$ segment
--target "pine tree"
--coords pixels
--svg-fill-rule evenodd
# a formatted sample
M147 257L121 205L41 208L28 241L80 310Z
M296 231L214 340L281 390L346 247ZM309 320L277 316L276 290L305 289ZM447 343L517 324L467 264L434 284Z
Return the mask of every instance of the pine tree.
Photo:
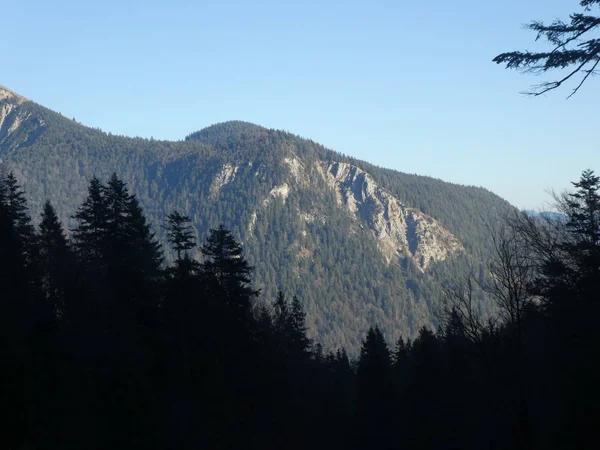
M542 276L538 281L538 292L542 294L546 304L553 312L557 320L565 314L576 313L582 308L588 308L597 303L596 298L599 286L600 270L600 177L595 176L591 170L583 171L580 181L573 183L577 190L558 199L558 209L566 215L566 223L558 222L552 225L559 230L560 241L540 255L542 260L541 269Z
M378 327L371 327L362 346L357 368L356 383L356 420L356 440L357 448L371 447L376 448L385 448L388 444L392 410L391 361L390 352L383 335Z
M141 276L148 277L152 279L158 276L160 272L160 268L164 259L162 255L162 249L144 215L141 207L135 195L130 196L126 205L126 222L125 237L132 265Z
M283 292L279 290L274 305L275 312L274 323L279 343L284 349L289 358L295 362L299 362L308 357L312 342L307 336L306 315L300 302L296 296L294 296L291 304L287 301Z
M216 229L211 229L206 242L201 249L204 259L202 266L203 272L209 279L214 280L230 305L236 309L243 315L249 314L252 300L258 295L258 291L252 289L250 275L253 269L244 258L241 246L233 237L230 231L221 225Z
M27 202L24 194L13 172L9 172L5 180L6 190L6 203L9 213L12 217L15 228L20 235L29 237L33 235L33 226L27 211Z
M442 427L444 419L440 403L443 391L442 362L440 358L440 343L432 331L424 327L420 331L412 346L411 354L412 358L412 365L411 378L408 385L408 397L410 415L407 427L410 434L407 438L415 448L436 448L443 442Z
M157 276L162 262L160 247L149 227L136 197L130 194L125 183L113 173L107 184L102 190L107 209L106 236L108 262L113 269L121 268L128 273L140 277L148 276L152 278Z
M9 172L0 183L4 186L0 195L0 201L3 205L3 216L7 226L12 231L6 230L6 235L7 239L12 239L11 245L16 245L23 258L23 264L27 266L34 263L34 228L28 213L25 196L13 172Z
M446 339L451 339L464 337L464 324L462 319L455 308L452 308L444 326L443 330L443 334Z
M575 192L568 195L564 203L564 209L568 216L567 229L575 236L575 242L571 249L572 253L578 256L578 259L583 263L582 270L589 269L598 269L600 262L600 211L600 177L596 176L593 171L587 170L583 172L579 181L572 184L578 189ZM593 267L586 267L587 263L591 263Z
M113 174L105 187L95 176L90 182L88 189L88 196L73 218L79 222L72 234L79 257L89 269L100 270L99 276L108 276L111 271L116 274L121 269L138 277L156 277L159 273L162 260L161 248L149 226L135 195L130 195L125 183Z
M287 324L289 321L289 306L286 300L285 295L281 289L279 289L274 304L275 317L274 318L274 324L276 328L278 333L282 336L284 336L285 331L287 328Z
M410 349L411 345L410 340L406 341L401 336L397 342L394 350L393 359L393 364L397 377L405 378L407 374L409 363L410 353Z
M549 342L552 342L553 371L561 388L557 394L559 401L559 421L562 436L577 436L573 440L563 440L560 445L581 448L592 438L592 428L584 425L587 418L597 416L598 410L593 405L600 405L600 390L596 381L598 370L598 360L592 357L600 345L600 334L596 320L600 313L599 293L600 289L600 179L588 170L583 172L579 181L574 183L576 191L564 197L558 206L567 217L566 228L567 236L560 244L560 258L546 258L542 267L545 278L541 282L545 311L549 319Z
M15 296L14 300L19 300L13 306L21 310L32 305L26 303L32 301L32 296L39 294L38 273L38 265L37 248L35 240L35 230L28 213L26 199L13 173L0 173L0 284L5 293L4 299L9 300L11 296Z
M167 216L166 223L163 227L167 232L167 237L172 246L176 254L175 269L179 276L184 275L189 275L195 272L199 269L198 263L190 257L188 251L196 247L195 239L189 217L182 215L177 210Z
M307 337L308 330L306 323L306 314L297 296L294 296L291 304L290 323L290 340L289 344L292 348L295 354L299 357L303 355L307 356L311 346L311 340Z
M0 445L9 448L21 448L30 444L34 433L36 396L35 389L36 362L39 349L37 335L40 312L40 295L37 270L36 246L34 236L34 228L28 215L26 199L13 173L0 172L0 308L2 312L0 317L0 394L3 400L3 409L0 415L0 420L5 427L0 438Z
M98 178L94 177L90 181L88 188L88 195L86 199L73 217L78 222L77 226L73 231L73 238L79 259L82 261L88 270L100 270L103 265L103 261L106 257L107 248L108 222L109 211L107 202L104 196L104 188Z
M120 247L124 246L127 241L128 211L131 198L127 189L126 183L119 179L115 173L113 173L106 185L102 190L104 200L107 210L107 224L106 224L108 236L112 244L113 250L118 251L122 251Z
M73 278L69 274L73 271L74 257L68 245L67 239L57 215L49 199L44 205L39 226L38 241L40 258L39 262L43 288L56 316L63 316L66 308L66 291L72 286L68 286L73 282Z

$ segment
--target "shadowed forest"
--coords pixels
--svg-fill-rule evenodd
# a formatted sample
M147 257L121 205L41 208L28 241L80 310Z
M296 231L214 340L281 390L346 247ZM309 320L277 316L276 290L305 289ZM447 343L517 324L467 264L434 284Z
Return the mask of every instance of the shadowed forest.
M584 171L569 192L555 196L555 213L534 215L513 211L491 225L482 240L492 249L487 264L465 258L458 267L467 269L461 277L454 271L436 271L444 302L429 305L436 329L423 327L414 338L385 339L390 323L378 327L376 315L357 314L371 324L357 355L349 348L325 348L310 338L305 309L310 302L263 283L264 291L256 290L256 275L234 233L222 226L210 230L207 240L200 243L189 215L204 211L169 210L161 224L150 224L138 198L118 175L90 180L84 201L77 208L75 176L87 164L82 154L102 155L92 167L110 174L106 161L116 161L132 184L149 141L122 139L132 152L109 145L100 131L64 133L80 126L75 123L43 135L57 118L18 114L39 108L5 90L2 121L12 113L14 121L0 130L2 156L22 155L21 172L0 171L0 450L172 450L279 449L552 450L596 448L600 400L600 178L591 170ZM512 51L498 55L493 62L527 73L543 74L556 69L560 77L532 87L526 94L540 96L572 82L572 97L600 66L599 15L600 0L579 0L581 11L570 15L570 21L532 22L526 27L551 46L547 52ZM483 193L475 195L459 187L444 191L442 183L405 176L394 181L392 171L374 168L386 184L422 208L452 218L447 223L463 225L471 204L494 210ZM49 199L32 217L21 184L26 182L25 172L61 187L53 191L40 183L39 192L60 192L62 204L73 208L67 230ZM333 284L359 277L357 284L336 292L343 297L367 285L356 297L368 303L372 270L336 270L335 278L323 276L314 295L325 304ZM243 147L223 141L223 126L187 136L202 143L202 159L221 152L208 147L211 139L238 152ZM273 160L285 135L254 131L273 144L251 143L251 151ZM363 257L365 246L341 258L344 240L331 239L333 249L326 262ZM404 286L387 274L397 292L383 292L381 298L412 292L418 297L419 286L408 277ZM196 178L196 166L177 162L166 178ZM250 196L236 196L224 215L235 217ZM153 144L187 155L194 142ZM348 328L338 327L333 343L356 343ZM469 225L459 235L467 244L481 239ZM305 152L327 156L326 150L300 143ZM163 248L153 230L164 233L171 248ZM114 148L115 159L95 150ZM224 128L248 128L251 124L236 122ZM209 178L200 176L190 186L205 184ZM57 167L66 161L74 161L62 173ZM314 273L321 278L323 265L315 265ZM147 217L164 217L159 208ZM336 233L336 221L324 234ZM146 191L157 196L158 184ZM167 197L170 206L180 199ZM270 260L272 250L260 256ZM464 195L470 202L455 201Z
M486 273L449 283L438 331L423 328L414 341L387 342L375 323L366 335L358 358L350 360L343 348L329 353L308 339L301 299L287 299L282 291L275 299L264 299L252 286L252 270L232 234L222 226L212 230L206 242L196 244L188 218L176 210L166 218L164 226L176 258L169 267L163 263L162 251L136 198L115 174L105 183L92 178L84 203L72 215L78 225L67 235L48 201L35 225L29 216L24 194L12 172L0 177L0 283L2 287L0 329L1 448L14 449L184 449L282 448L541 449L587 448L593 440L600 399L597 378L599 336L600 246L600 178L586 170L570 193L556 199L564 219L546 219L517 214L492 236L497 251ZM483 316L475 304L482 291L496 300L496 315ZM203 260L193 260L188 253L199 244Z

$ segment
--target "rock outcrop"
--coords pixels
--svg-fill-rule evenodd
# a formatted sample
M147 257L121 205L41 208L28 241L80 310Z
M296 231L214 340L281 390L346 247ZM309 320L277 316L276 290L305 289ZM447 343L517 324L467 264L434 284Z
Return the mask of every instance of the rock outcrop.
M210 189L210 196L213 198L217 197L220 191L224 186L228 184L234 180L239 167L229 164L225 164L220 171L213 180Z
M423 271L433 262L445 260L454 253L465 250L452 234L431 217L414 208L409 208L388 192L380 187L368 173L357 167L346 163L334 162L321 162L322 173L330 187L335 190L338 204L347 208L349 212L370 229L378 240L379 247L388 264L399 258L410 258Z
M28 100L25 98L5 87L1 85L0 86L0 101L3 100L11 99L14 103L19 104L23 103L24 102Z
M37 117L33 117L31 113L24 110L21 106L27 99L0 85L0 146L10 141L10 145L6 145L10 151L27 142L30 136L40 131L40 128L45 125L43 121ZM27 123L27 132L22 133L16 138L18 132L24 123Z

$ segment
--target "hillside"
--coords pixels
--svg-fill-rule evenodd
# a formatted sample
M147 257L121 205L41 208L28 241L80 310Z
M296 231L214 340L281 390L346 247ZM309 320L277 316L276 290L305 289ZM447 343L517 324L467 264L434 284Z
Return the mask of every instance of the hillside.
M70 217L85 197L87 182L93 174L105 179L115 171L138 196L158 234L165 214L177 209L191 216L201 241L211 228L223 223L243 242L247 257L255 267L256 287L262 289L264 301L271 301L279 287L301 299L307 312L311 334L329 349L342 345L355 351L370 324L378 322L391 342L400 334L413 337L422 325L435 323L432 312L441 300L443 284L468 270L480 271L479 264L491 251L486 226L497 222L512 206L486 189L446 183L440 180L383 169L333 151L296 135L243 122L226 122L190 134L184 141L170 142L116 136L84 126L0 87L0 159L15 173L29 195L31 210L36 216L46 198L50 198L67 227L73 225Z

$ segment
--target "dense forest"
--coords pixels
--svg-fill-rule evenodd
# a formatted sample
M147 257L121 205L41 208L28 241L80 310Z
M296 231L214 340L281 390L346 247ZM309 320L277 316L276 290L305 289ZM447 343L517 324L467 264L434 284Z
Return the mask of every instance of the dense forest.
M174 256L172 263L164 263L163 252L137 199L114 173L106 182L92 177L82 203L72 213L74 226L68 238L51 203L46 202L36 223L29 216L26 198L13 172L0 175L0 365L0 447L10 449L185 449L282 448L541 449L588 448L593 441L600 400L597 378L599 337L600 247L600 178L587 170L574 185L575 191L556 200L566 220L536 218L515 214L491 238L494 250L487 275L478 273L447 288L445 308L437 331L422 327L416 338L390 342L374 322L364 337L358 358L349 358L344 349L328 352L309 338L301 299L280 293L268 299L252 285L253 270L232 233L221 225L213 228L201 245L185 211L172 210L161 224ZM496 302L495 314L483 314L476 301L482 291Z
M466 273L482 270L493 249L488 230L514 208L506 201L482 188L458 185L431 178L384 169L328 149L314 142L286 132L237 121L218 124L191 134L184 141L174 142L117 136L87 127L32 102L13 96L0 101L0 108L9 111L0 125L0 156L6 169L14 171L25 191L32 215L36 217L41 213L46 199L51 198L58 216L68 231L77 225L72 213L85 200L87 185L94 175L106 179L116 171L136 194L169 263L176 258L159 223L174 210L185 211L190 218L198 242L205 241L211 230L222 224L243 244L248 262L254 267L254 284L268 298L274 298L280 288L289 296L300 298L307 314L309 335L329 350L344 346L352 356L359 353L363 334L376 322L391 340L396 340L400 335L416 337L421 326L435 327L439 324L434 311L440 308L447 283ZM350 164L365 171L374 182L409 208L415 208L431 217L456 238L464 250L430 265L423 271L404 255L397 255L389 263L385 261L368 217L356 217L343 205L338 204L337 194L319 171L322 166L335 162ZM290 189L285 199L269 194L280 185ZM482 308L489 309L493 306L484 295L480 302ZM200 250L194 249L190 255L200 259ZM290 160L297 165L298 171L293 174Z

